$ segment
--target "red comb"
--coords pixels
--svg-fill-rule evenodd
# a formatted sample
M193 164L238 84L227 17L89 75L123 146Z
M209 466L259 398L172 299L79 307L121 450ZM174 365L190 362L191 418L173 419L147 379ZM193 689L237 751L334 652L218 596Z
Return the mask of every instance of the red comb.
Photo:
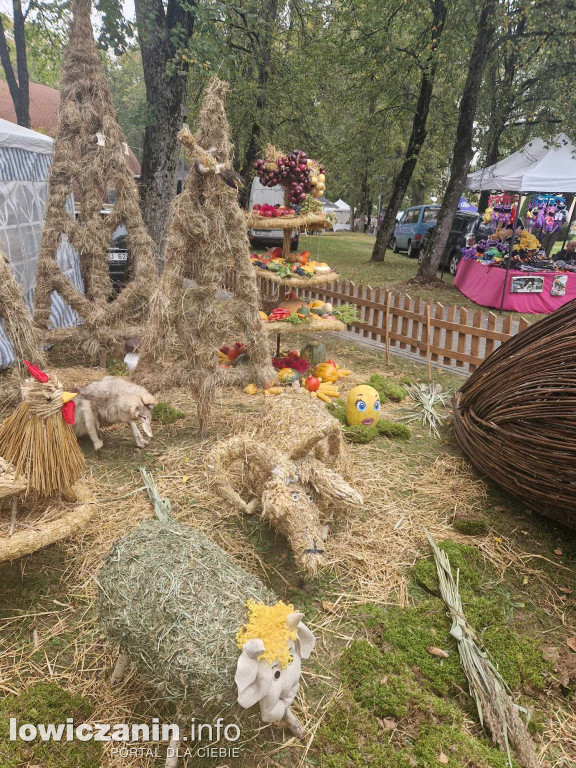
M48 375L44 372L37 366L32 364L28 361L24 359L24 362L32 376L42 383L45 383L49 381Z

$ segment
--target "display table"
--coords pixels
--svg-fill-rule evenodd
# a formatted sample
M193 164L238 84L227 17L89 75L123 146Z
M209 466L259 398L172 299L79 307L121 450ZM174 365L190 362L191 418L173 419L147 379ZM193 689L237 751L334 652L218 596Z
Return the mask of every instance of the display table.
M548 272L527 272L516 270L509 270L503 306L504 310L522 313L551 313L564 304L576 298L576 273ZM472 260L461 259L454 281L455 286L466 296L479 305L499 309L501 304L503 287L506 279L506 269L495 266L488 266ZM552 295L552 288L559 289L557 278L566 278L564 295ZM513 288L521 292L512 292ZM538 288L538 292L532 291Z

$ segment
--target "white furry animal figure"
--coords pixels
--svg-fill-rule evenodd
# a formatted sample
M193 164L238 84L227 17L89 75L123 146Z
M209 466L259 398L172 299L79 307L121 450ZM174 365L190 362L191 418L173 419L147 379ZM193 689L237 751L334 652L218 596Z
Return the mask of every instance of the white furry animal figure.
M143 431L149 438L153 437L151 428L152 412L157 400L146 389L120 377L107 376L100 380L92 382L80 389L76 398L74 432L78 438L88 434L97 452L104 446L98 430L119 423L129 423L136 447L143 448L149 443L139 431L136 421L140 421Z

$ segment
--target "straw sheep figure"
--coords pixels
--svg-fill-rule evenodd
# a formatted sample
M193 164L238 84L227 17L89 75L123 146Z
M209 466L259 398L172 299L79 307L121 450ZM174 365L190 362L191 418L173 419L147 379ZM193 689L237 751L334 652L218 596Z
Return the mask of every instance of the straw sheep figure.
M359 506L363 503L362 496L344 480L337 470L346 471L346 457L341 425L321 406L300 394L287 394L266 399L264 413L256 432L237 436L216 445L208 460L216 490L223 498L249 514L260 508L263 516L288 539L297 563L307 575L314 576L325 561L324 543L334 511L340 507ZM231 464L242 461L242 492L253 497L247 502L234 488L230 479Z
M152 479L141 470L158 517L141 524L115 543L97 575L98 599L102 623L109 637L120 644L120 653L111 680L113 685L121 681L129 661L133 662L143 680L157 689L160 697L176 704L179 723L211 703L232 705L235 698L244 709L259 703L264 722L283 721L297 738L303 737L303 729L290 707L298 691L302 658L308 658L315 644L315 637L301 621L303 615L280 601L254 576L245 571L203 533L171 518L169 501L159 497ZM178 741L172 738L165 767L176 766Z

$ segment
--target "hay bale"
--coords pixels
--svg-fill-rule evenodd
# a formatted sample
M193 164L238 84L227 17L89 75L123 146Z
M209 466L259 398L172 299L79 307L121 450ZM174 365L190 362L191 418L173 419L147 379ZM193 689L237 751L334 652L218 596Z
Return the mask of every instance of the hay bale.
M121 644L145 681L157 688L162 696L178 703L180 710L185 703L200 705L224 698L235 701L234 677L239 654L235 636L247 618L246 601L251 599L273 605L276 598L257 578L246 572L204 534L176 521L149 520L139 525L114 545L97 576L99 591L98 601L103 624L109 636Z

